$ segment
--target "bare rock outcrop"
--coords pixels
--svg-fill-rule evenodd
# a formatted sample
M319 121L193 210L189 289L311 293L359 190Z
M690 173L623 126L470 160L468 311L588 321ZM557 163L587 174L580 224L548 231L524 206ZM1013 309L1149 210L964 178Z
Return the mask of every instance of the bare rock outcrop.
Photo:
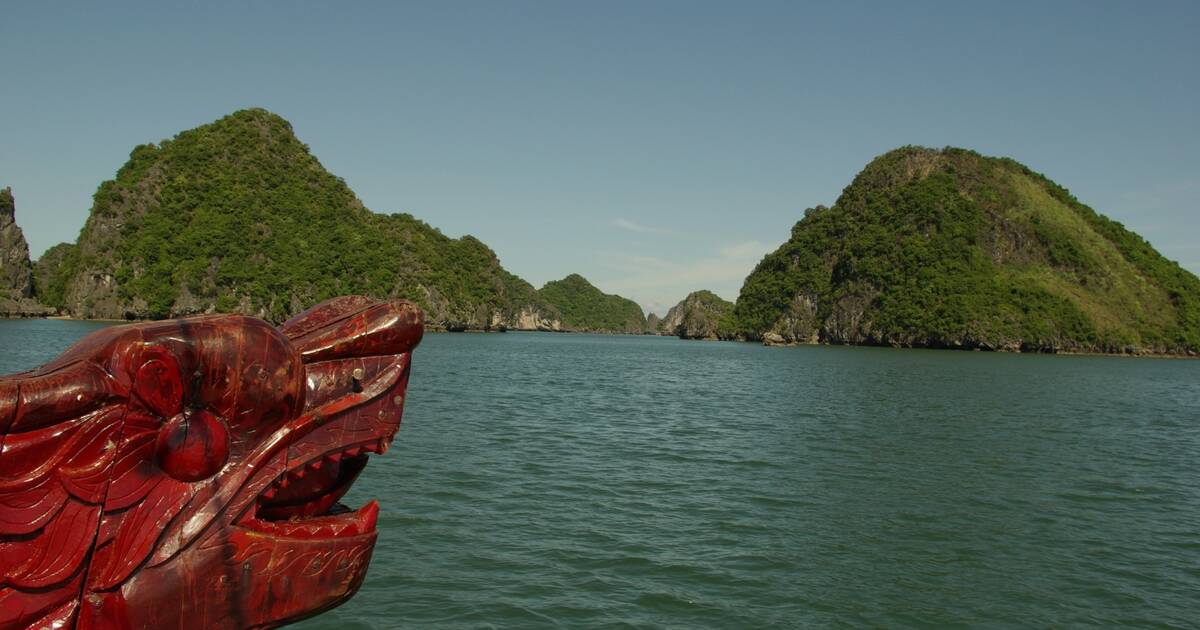
M0 317L33 317L51 314L52 310L38 303L33 297L32 265L29 256L29 248L22 231L15 221L15 202L10 188L0 189Z

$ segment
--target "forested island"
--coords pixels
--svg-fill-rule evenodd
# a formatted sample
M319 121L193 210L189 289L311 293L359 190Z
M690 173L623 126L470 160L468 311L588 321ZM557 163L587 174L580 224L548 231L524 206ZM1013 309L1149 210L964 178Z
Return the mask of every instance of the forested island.
M638 334L646 333L647 325L646 318L640 306L635 302L624 297L604 293L578 274L571 274L560 280L548 282L539 291L539 295L561 313L563 326L572 331L587 332Z
M875 158L850 184L832 207L811 207L792 230L791 239L761 261L745 281L730 322L736 337L773 343L821 343L1048 352L1195 354L1200 347L1200 279L1160 254L1142 238L1078 201L1064 188L1011 159L984 157L970 150L905 147Z
M259 109L240 111L156 145L138 145L114 179L100 184L89 216L76 243L53 250L53 268L36 271L48 281L38 299L65 314L82 318L165 318L208 312L243 312L278 322L326 298L346 294L407 298L420 304L432 325L451 330L512 328L555 329L560 318L530 284L501 268L494 252L472 236L453 239L408 214L378 214L367 210L342 179L327 172L281 117Z
M825 343L1020 351L1195 355L1200 347L1200 280L1136 235L1076 200L1066 189L1011 159L986 157L965 149L904 147L878 157L859 173L831 207L810 207L792 229L790 239L756 265L733 303L705 290L691 293L664 316L646 315L632 299L604 293L577 273L545 284L540 290L503 268L494 252L475 237L451 238L409 214L378 214L366 208L342 179L328 172L278 115L249 108L158 143L137 146L113 179L101 183L77 241L53 246L31 265L26 242L15 222L13 193L0 190L0 316L62 315L79 318L155 319L213 312L241 312L278 322L326 298L347 294L409 298L425 309L430 327L442 330L531 330L673 335L683 338L760 341L769 344Z

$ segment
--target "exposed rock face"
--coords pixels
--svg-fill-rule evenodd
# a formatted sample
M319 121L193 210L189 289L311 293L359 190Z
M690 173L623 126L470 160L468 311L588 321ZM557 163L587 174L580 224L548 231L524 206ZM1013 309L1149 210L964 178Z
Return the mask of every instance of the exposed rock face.
M0 317L19 317L50 315L53 311L33 300L32 267L29 256L29 249L22 231L15 221L15 202L10 188L0 189Z
M57 270L40 272L60 308L78 318L153 319L203 313L246 313L277 323L328 297L351 294L408 299L423 307L429 327L447 330L553 329L561 326L561 316L529 283L505 271L492 249L469 235L454 239L408 214L377 214L367 209L342 180L327 171L299 140L286 120L261 109L240 111L156 145L138 145L114 179L99 185L91 212L74 250L63 251Z
M646 319L645 334L652 335L656 335L661 334L661 320L657 314L651 313Z
M507 320L512 323L506 326L511 329L528 331L562 332L562 321L557 317L548 315L540 310L531 307L527 307L520 310L514 318ZM504 320L497 318L497 326Z
M786 343L817 343L819 339L816 333L817 327L817 305L815 296L799 292L793 299L776 324L775 328L768 335L764 335L763 340L766 345L782 345Z
M666 334L672 334L684 339L731 339L735 336L728 320L735 305L706 290L701 290L690 294L678 304L670 309L661 322L660 327Z
M10 188L5 188L0 191L0 295L10 299L20 299L32 297L32 272L28 247L22 231L15 222L15 202Z
M514 284L507 289L516 294L508 305L449 299L435 287L420 287L427 297L430 310L426 316L427 325L431 328L454 332L469 331L492 331L501 332L509 330L532 331L560 331L562 326L561 316L554 307L540 300L532 286L513 276ZM499 266L499 262L494 261L495 269L506 274Z
M771 344L818 343L1047 352L1084 352L1193 355L1200 351L1200 279L1153 249L1145 240L1080 202L1062 187L1011 159L986 157L969 150L903 147L876 158L862 170L833 206L810 208L793 228L790 239L762 260L744 282L732 319L738 337Z
M762 337L763 344L768 346L781 345L789 345L788 341L781 335L775 332L767 332Z

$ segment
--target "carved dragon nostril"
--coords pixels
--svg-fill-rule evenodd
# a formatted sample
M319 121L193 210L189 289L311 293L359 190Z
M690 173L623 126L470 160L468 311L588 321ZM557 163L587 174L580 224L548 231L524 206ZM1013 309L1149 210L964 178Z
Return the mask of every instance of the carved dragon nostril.
M190 403L193 408L198 408L201 406L200 399L201 386L203 381L203 375L202 370L198 369L192 373L191 394L191 399Z

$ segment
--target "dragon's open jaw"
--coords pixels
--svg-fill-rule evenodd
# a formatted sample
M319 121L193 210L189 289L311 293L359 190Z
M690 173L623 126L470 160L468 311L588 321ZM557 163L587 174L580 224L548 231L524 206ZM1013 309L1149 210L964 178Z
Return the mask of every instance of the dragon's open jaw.
M258 497L238 523L241 527L277 537L303 539L346 538L374 532L379 508L373 499L357 510L352 510L339 501L366 465L368 459L367 452L381 453L385 448L381 440L374 444L362 444L298 465L276 479Z
M252 484L254 499L247 502L235 525L258 534L280 539L311 541L374 537L379 508L374 499L355 511L338 502L368 463L368 453L384 454L398 430L409 371L409 353L420 337L419 319L414 322L412 311L389 304L373 304L365 310L349 309L350 315L328 318L320 311L314 316L319 326L309 327L310 322L292 323L290 335L302 354L306 378L305 412L278 433L273 447L259 454L260 473Z
M379 508L373 499L355 511L339 502L368 463L368 455L386 453L399 423L399 409L408 373L408 355L395 355L336 360L305 366L317 377L309 391L314 407L285 430L291 443L268 458L266 469L278 472L258 485L259 489L236 523L241 528L277 538L308 540L341 539L374 534Z

